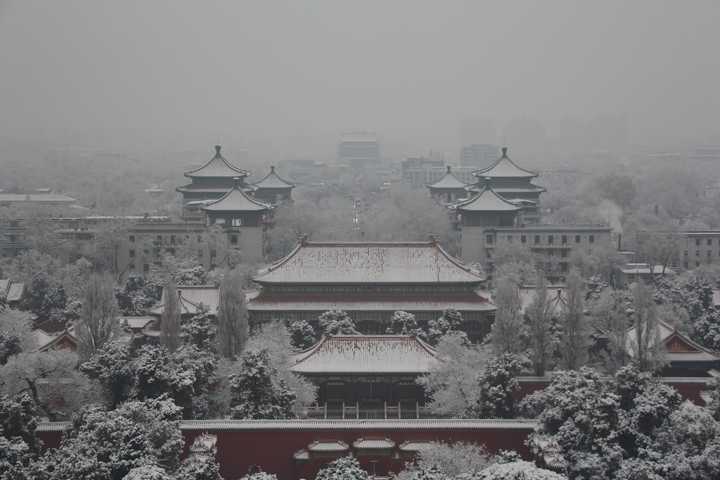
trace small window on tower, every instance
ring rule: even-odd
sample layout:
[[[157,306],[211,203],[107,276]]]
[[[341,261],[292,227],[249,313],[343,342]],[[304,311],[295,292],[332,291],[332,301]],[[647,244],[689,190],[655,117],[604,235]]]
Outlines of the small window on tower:
[[[238,236],[236,235],[232,235],[230,238],[230,243],[233,245],[237,245],[238,243]]]
[[[242,226],[242,218],[233,218],[232,221],[232,226],[234,227],[238,227]]]

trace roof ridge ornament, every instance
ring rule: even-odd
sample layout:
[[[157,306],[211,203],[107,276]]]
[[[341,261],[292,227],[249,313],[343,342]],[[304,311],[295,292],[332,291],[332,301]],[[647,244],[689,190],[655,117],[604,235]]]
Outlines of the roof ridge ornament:
[[[447,165],[446,168],[446,172],[447,174],[451,174],[451,165]]]
[[[508,158],[507,154],[508,150],[508,148],[509,147],[505,146],[501,148],[502,153],[502,157],[500,158]]]
[[[214,146],[215,150],[215,156],[217,157],[221,157],[221,150],[222,146],[220,145],[216,145]]]

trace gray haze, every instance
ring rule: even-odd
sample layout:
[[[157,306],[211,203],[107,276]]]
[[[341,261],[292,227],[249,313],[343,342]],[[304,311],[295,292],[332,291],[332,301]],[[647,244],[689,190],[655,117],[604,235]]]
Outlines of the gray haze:
[[[0,1],[0,135],[6,138],[34,138],[122,143],[153,142],[197,147],[218,141],[260,145],[273,153],[288,156],[331,152],[340,132],[353,129],[374,130],[388,143],[408,153],[430,149],[457,149],[461,122],[475,118],[490,119],[497,128],[497,141],[505,141],[501,127],[516,118],[540,119],[550,131],[568,118],[591,119],[605,114],[625,121],[634,142],[702,141],[720,143],[720,1],[466,1],[245,1],[211,2],[189,1]]]

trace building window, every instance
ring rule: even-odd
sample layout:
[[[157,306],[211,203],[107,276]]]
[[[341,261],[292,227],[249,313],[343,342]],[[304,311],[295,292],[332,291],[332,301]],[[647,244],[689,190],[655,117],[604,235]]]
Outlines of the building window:
[[[700,239],[698,238],[696,238],[695,241],[696,246],[700,246],[701,242],[700,244]]]
[[[174,256],[176,252],[175,248],[167,248],[166,251],[169,254]]]
[[[156,237],[156,241],[158,244],[162,243],[162,237],[161,235],[157,235]]]
[[[548,235],[548,244],[552,245],[554,242],[554,236],[552,235]]]
[[[700,262],[698,261],[696,261],[696,267],[699,267],[700,266]]]
[[[700,255],[700,250],[696,250],[696,257],[699,257]]]
[[[710,258],[712,257],[712,251],[708,250],[707,253],[707,257]]]
[[[129,256],[130,258],[134,258],[135,256],[135,251],[134,249],[130,249],[129,252]]]
[[[562,258],[566,258],[568,255],[568,250],[564,249],[562,249],[561,252],[561,256]]]
[[[214,224],[219,225],[224,225],[226,223],[224,218],[216,218],[215,217]]]
[[[236,235],[231,235],[230,239],[230,243],[233,245],[237,245],[238,243],[238,236]]]
[[[197,235],[197,242],[202,242],[202,235]]]
[[[242,226],[242,218],[237,218],[237,217],[232,219],[232,226],[234,227],[238,227]]]
[[[507,241],[508,243],[512,243],[513,237],[512,235],[507,235]]]
[[[488,244],[492,244],[493,242],[493,236],[491,235],[486,235],[486,243]]]
[[[589,235],[588,239],[589,243],[594,243],[594,235]]]
[[[525,244],[526,242],[527,244],[527,239],[526,235],[521,235],[521,243]]]
[[[684,252],[684,256],[687,257],[689,253],[688,250],[685,250]]]
[[[540,237],[539,235],[535,235],[534,238],[534,244],[540,244]]]
[[[707,243],[708,246],[711,246],[712,244],[712,239],[708,238],[706,243]]]
[[[131,263],[129,266],[129,270],[134,272],[136,267],[134,266],[136,265]]]
[[[171,235],[170,238],[170,244],[174,245],[176,241],[175,235]]]
[[[150,268],[148,263],[144,263],[143,266],[143,271],[144,273],[148,273]]]
[[[213,249],[213,250],[210,251],[211,260],[212,259],[214,259],[217,255],[217,251]]]
[[[576,235],[575,238],[575,243],[581,243],[581,237],[580,235]]]
[[[567,244],[567,235],[562,235],[561,238],[561,243],[564,244],[562,245]]]
[[[134,243],[135,241],[135,237],[134,235],[130,235],[129,238],[129,242]]]

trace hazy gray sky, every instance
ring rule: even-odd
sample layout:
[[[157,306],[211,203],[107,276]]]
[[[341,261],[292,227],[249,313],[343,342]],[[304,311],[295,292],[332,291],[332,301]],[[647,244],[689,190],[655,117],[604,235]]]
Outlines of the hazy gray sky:
[[[424,148],[455,148],[461,119],[486,116],[501,125],[514,117],[533,117],[550,123],[566,116],[588,118],[601,114],[623,115],[640,136],[710,137],[720,133],[720,1],[539,0],[535,1],[302,0],[216,1],[88,0],[66,1],[0,0],[0,128],[6,136],[64,136],[67,132],[121,137],[126,141],[156,137],[188,144],[222,141],[259,141],[288,154],[296,145],[309,151],[346,129],[374,129],[393,142]]]

